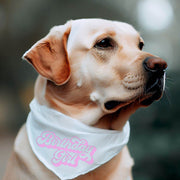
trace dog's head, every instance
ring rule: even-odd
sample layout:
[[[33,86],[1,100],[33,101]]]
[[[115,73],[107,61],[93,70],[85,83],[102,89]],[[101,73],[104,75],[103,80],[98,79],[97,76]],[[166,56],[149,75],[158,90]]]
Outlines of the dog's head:
[[[149,105],[155,100],[159,99],[162,95],[164,88],[165,70],[167,66],[166,62],[162,59],[149,53],[143,51],[144,42],[139,34],[131,25],[120,22],[97,19],[82,19],[80,20],[70,21],[62,26],[57,26],[53,27],[48,35],[39,41],[28,51],[24,54],[23,58],[29,61],[41,75],[51,81],[57,86],[68,86],[69,97],[66,96],[70,104],[81,101],[88,101],[95,104],[105,114],[112,113],[131,104],[137,104],[141,106],[145,106]]]

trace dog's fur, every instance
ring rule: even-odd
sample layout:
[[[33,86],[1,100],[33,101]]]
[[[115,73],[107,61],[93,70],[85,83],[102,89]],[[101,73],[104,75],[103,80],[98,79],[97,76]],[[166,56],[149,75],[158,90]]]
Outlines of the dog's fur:
[[[147,57],[154,56],[141,50],[138,45],[143,42],[139,34],[131,25],[124,23],[99,19],[84,19],[80,20],[70,21],[64,25],[53,27],[48,35],[39,41],[28,51],[24,54],[23,58],[30,62],[40,74],[36,82],[35,89],[35,97],[39,103],[53,108],[90,126],[107,129],[121,130],[128,119],[138,108],[142,106],[141,102],[146,99],[152,96],[152,93],[144,94],[144,89],[148,78],[142,64]],[[50,180],[54,180],[59,178],[45,167],[35,156],[30,147],[25,126],[23,126],[17,136],[14,146],[14,150],[10,159],[8,165],[4,180]],[[126,146],[116,157],[93,171],[74,179],[78,180],[128,180],[132,179],[131,170],[133,162]],[[104,104],[110,101],[116,101],[123,102],[108,111]],[[110,47],[101,47],[98,43],[105,38],[110,38]]]

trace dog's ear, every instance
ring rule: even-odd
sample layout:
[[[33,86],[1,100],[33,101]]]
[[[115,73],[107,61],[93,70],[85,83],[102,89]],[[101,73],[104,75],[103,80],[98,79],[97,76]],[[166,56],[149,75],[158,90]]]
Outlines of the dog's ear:
[[[68,36],[69,36],[71,27],[70,26],[70,22],[66,24],[61,26],[56,26],[52,28],[50,32],[47,36],[40,40],[35,44],[26,52],[25,53],[22,58],[26,60],[34,66],[34,67],[38,72],[38,73],[57,84],[57,85],[61,85],[67,82],[70,77],[70,66],[66,47]]]

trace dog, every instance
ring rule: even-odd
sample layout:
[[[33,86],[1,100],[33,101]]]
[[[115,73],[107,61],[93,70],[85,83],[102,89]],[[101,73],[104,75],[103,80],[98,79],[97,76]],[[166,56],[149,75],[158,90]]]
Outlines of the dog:
[[[97,129],[101,129],[111,131],[122,131],[130,116],[140,107],[146,107],[156,100],[160,99],[163,93],[165,84],[165,71],[167,67],[167,63],[162,59],[149,53],[143,51],[144,41],[138,32],[130,25],[126,23],[100,19],[81,19],[77,20],[72,20],[63,25],[53,27],[47,35],[36,43],[22,56],[27,61],[36,69],[39,74],[35,86],[35,99],[41,105],[58,111],[69,117],[76,119],[83,124]],[[28,138],[27,127],[23,125],[16,138],[13,152],[10,158],[4,178],[4,180],[42,180],[55,180],[60,178],[43,164],[36,156],[33,151]],[[108,161],[91,171],[71,179],[80,180],[129,180],[133,178],[131,170],[134,163],[126,144],[119,153]]]

